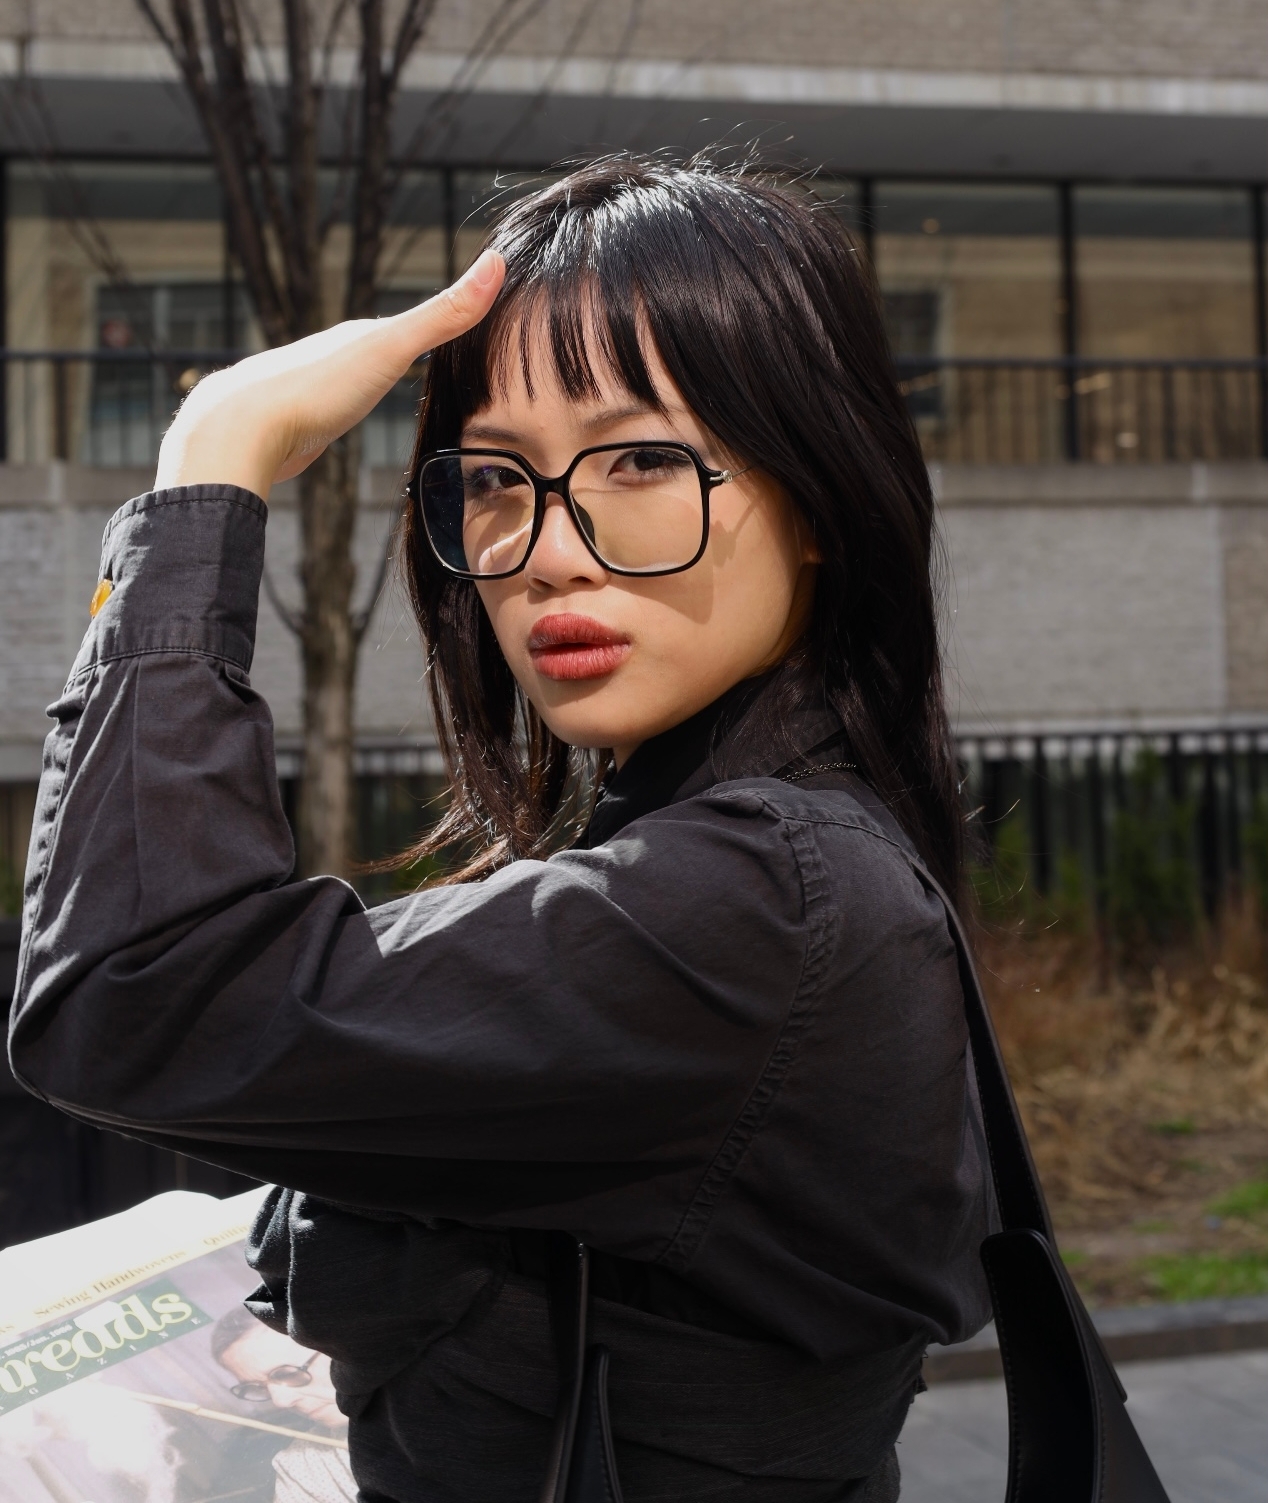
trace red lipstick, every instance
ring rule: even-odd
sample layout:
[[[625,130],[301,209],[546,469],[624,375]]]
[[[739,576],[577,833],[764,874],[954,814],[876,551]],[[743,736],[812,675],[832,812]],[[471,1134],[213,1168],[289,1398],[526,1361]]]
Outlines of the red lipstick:
[[[533,664],[544,677],[560,680],[581,680],[601,677],[611,672],[628,656],[630,645],[628,638],[595,620],[579,614],[565,612],[545,616],[536,623],[529,635],[528,646]]]

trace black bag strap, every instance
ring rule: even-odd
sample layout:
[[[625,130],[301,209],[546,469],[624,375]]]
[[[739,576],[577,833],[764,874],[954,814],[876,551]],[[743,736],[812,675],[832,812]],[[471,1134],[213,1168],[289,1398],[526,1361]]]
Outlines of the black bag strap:
[[[549,1462],[540,1495],[540,1503],[564,1503],[568,1490],[582,1403],[582,1393],[588,1338],[589,1290],[589,1248],[567,1233],[549,1232],[547,1239],[547,1287],[549,1310],[559,1380],[557,1409]]]
[[[917,859],[906,853],[913,869],[925,887],[941,899],[956,950],[971,1051],[1001,1223],[1005,1230],[1029,1229],[1041,1234],[1055,1247],[1052,1224],[992,1022],[961,919],[953,902],[938,882]]]

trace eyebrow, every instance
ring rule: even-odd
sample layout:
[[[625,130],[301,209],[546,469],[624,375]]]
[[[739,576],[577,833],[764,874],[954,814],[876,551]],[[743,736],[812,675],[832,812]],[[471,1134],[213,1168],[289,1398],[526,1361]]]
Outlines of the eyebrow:
[[[579,426],[583,432],[590,433],[635,417],[658,415],[657,410],[640,401],[620,408],[606,408],[580,422]],[[476,422],[467,426],[463,436],[465,442],[475,439],[512,446],[523,437],[520,433],[492,425]]]

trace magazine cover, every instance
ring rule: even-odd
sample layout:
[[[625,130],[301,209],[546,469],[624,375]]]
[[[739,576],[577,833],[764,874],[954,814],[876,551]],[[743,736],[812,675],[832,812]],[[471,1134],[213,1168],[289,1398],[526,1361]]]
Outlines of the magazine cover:
[[[349,1470],[345,1421],[337,1408],[327,1358],[261,1325],[242,1308],[242,1299],[258,1282],[244,1261],[244,1237],[263,1190],[228,1200],[174,1191],[102,1222],[0,1252],[0,1503],[355,1503],[356,1489]]]

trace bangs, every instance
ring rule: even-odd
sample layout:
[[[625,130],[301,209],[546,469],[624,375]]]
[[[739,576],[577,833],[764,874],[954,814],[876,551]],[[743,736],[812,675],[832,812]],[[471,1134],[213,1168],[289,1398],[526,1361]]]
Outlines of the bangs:
[[[552,378],[568,401],[599,401],[603,376],[659,413],[665,402],[653,379],[645,341],[653,341],[641,298],[605,290],[594,271],[570,267],[560,276],[536,278],[505,293],[485,322],[463,340],[468,349],[451,349],[463,399],[455,413],[459,426],[499,395],[504,398],[516,364],[530,400],[535,400],[541,381]]]
[[[663,410],[663,400],[652,377],[644,342],[652,339],[642,304],[605,294],[597,275],[580,271],[557,279],[538,281],[519,290],[498,307],[487,334],[484,357],[483,406],[495,392],[504,397],[515,359],[530,399],[536,398],[542,355],[561,392],[571,401],[598,400],[602,394],[597,370],[654,410]]]
[[[430,383],[434,394],[442,384],[446,395],[432,412],[437,437],[454,446],[464,422],[504,391],[515,360],[531,398],[545,373],[533,367],[544,358],[563,395],[572,400],[598,399],[600,373],[656,412],[665,408],[648,363],[651,350],[673,374],[672,334],[666,341],[666,303],[681,299],[689,283],[710,280],[700,253],[695,215],[674,193],[632,181],[601,201],[587,204],[552,187],[510,206],[494,227],[488,243],[506,260],[506,278],[493,310],[479,325],[436,352],[445,377]],[[697,308],[711,302],[704,286],[694,288]]]

